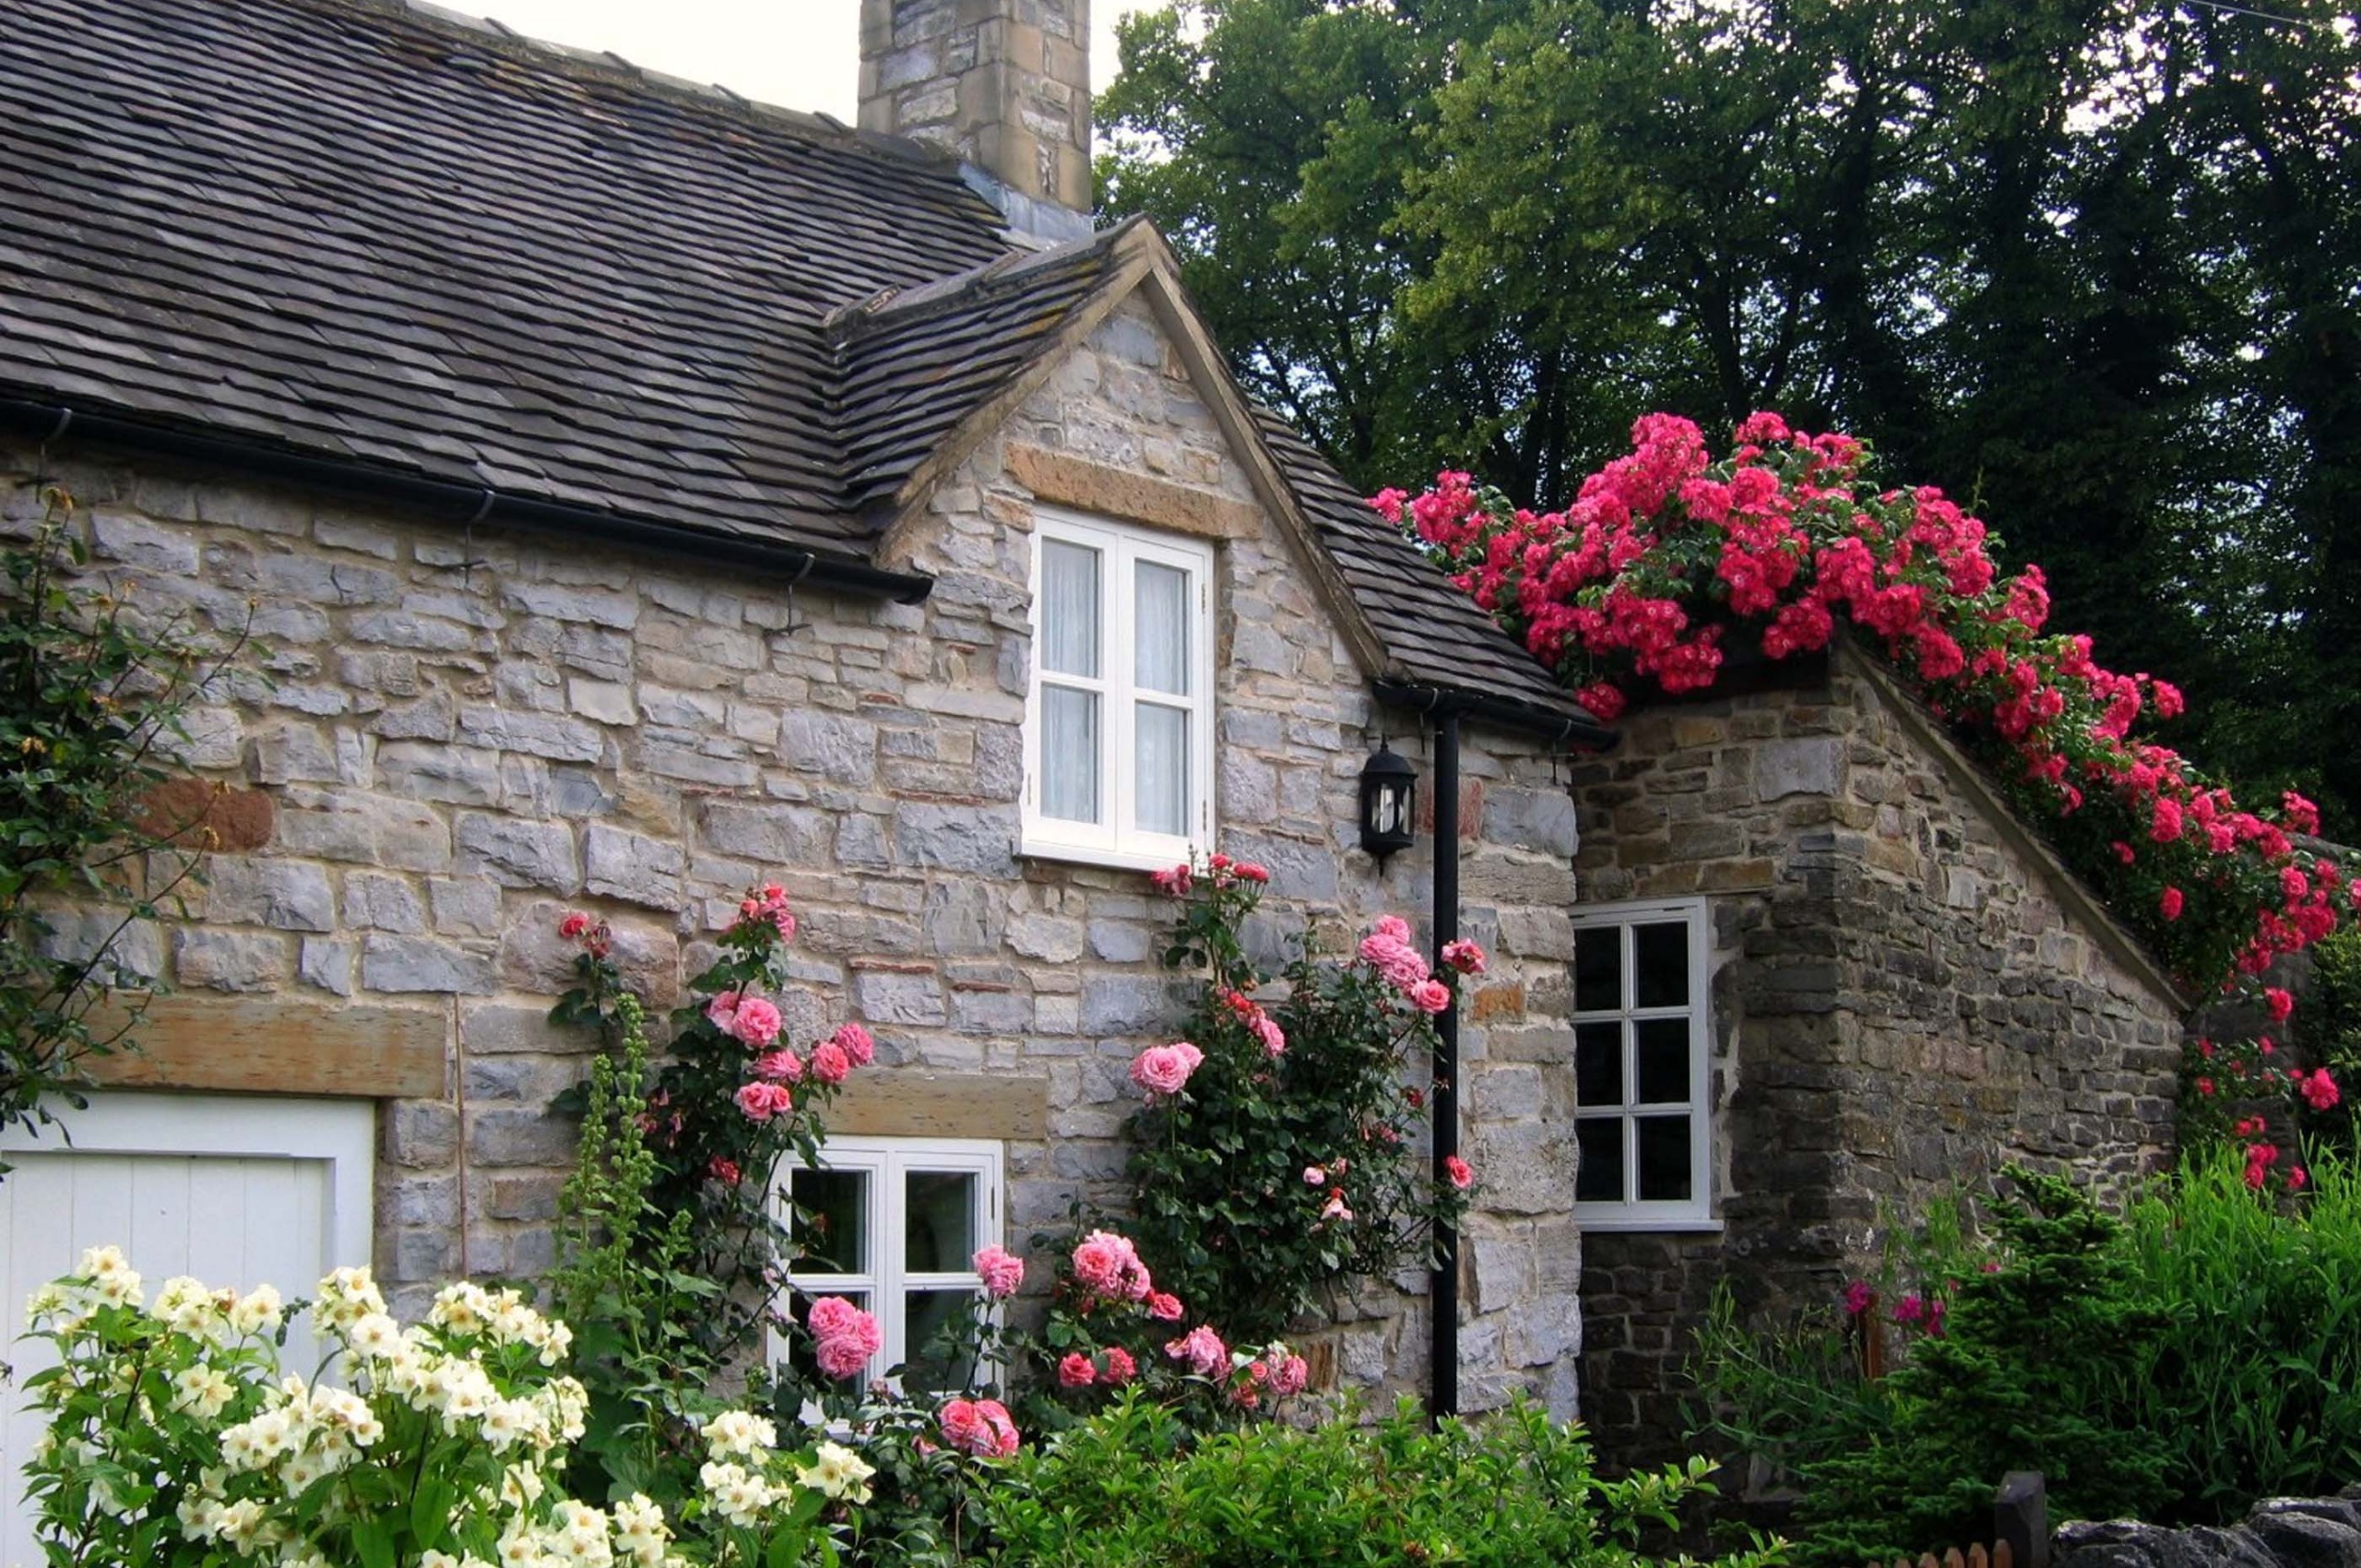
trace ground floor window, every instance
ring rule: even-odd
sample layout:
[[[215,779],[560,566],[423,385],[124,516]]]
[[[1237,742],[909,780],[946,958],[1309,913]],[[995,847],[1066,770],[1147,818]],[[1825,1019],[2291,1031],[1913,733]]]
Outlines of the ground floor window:
[[[784,1217],[801,1253],[789,1273],[789,1315],[800,1323],[813,1299],[838,1296],[876,1315],[884,1342],[867,1374],[871,1380],[896,1374],[907,1394],[955,1391],[968,1385],[977,1369],[929,1357],[929,1346],[943,1324],[967,1315],[984,1291],[971,1259],[979,1249],[1001,1243],[1002,1145],[981,1140],[832,1137],[824,1146],[822,1169],[796,1166],[777,1186],[790,1209]],[[774,1350],[779,1356],[801,1354],[781,1342]]]
[[[1708,1048],[1706,910],[1703,899],[1601,905],[1576,910],[1573,1013],[1579,1158],[1575,1210],[1583,1223],[1596,1229],[1680,1229],[1711,1223],[1711,1103]]]

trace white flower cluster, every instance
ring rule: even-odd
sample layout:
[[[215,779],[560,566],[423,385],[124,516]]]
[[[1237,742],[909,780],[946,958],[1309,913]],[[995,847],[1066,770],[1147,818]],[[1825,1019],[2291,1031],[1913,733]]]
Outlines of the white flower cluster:
[[[867,1502],[871,1494],[867,1483],[875,1470],[850,1449],[830,1441],[818,1444],[813,1464],[798,1467],[792,1481],[773,1480],[765,1472],[767,1459],[777,1446],[777,1430],[770,1420],[742,1410],[730,1410],[713,1418],[703,1429],[709,1456],[699,1474],[709,1510],[734,1526],[746,1529],[758,1526],[765,1514],[778,1503],[791,1502],[798,1488],[819,1491],[830,1499]]]

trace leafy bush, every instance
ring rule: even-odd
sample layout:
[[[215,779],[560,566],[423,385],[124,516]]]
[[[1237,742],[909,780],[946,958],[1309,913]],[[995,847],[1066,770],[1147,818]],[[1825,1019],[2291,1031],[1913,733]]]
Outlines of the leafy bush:
[[[154,921],[209,848],[202,797],[184,810],[163,809],[149,792],[171,777],[163,764],[193,701],[244,647],[243,631],[208,645],[181,618],[140,615],[127,588],[75,580],[86,558],[66,492],[53,486],[43,492],[44,520],[32,540],[0,551],[0,1127],[50,1118],[43,1098],[53,1094],[76,1105],[84,1060],[125,1046],[137,1016],[101,1016],[96,1005],[119,991],[146,993],[158,980],[125,964],[118,943],[134,921]],[[53,921],[60,904],[77,907],[91,920],[69,940]]]
[[[1175,1413],[1130,1396],[1012,1464],[984,1496],[1001,1562],[1049,1568],[1263,1568],[1263,1564],[1450,1563],[1474,1568],[1607,1568],[1635,1562],[1639,1530],[1670,1524],[1680,1499],[1708,1490],[1703,1462],[1611,1482],[1597,1479],[1580,1429],[1554,1425],[1540,1409],[1521,1405],[1475,1424],[1451,1419],[1432,1431],[1409,1401],[1373,1427],[1337,1420],[1307,1431],[1273,1422],[1215,1435],[1195,1444]],[[1729,1568],[1757,1568],[1781,1560],[1774,1548],[1723,1560]]]
[[[1473,1173],[1460,1165],[1455,1182],[1435,1182],[1425,1168],[1426,1080],[1420,1075],[1432,1045],[1431,1016],[1448,1004],[1463,970],[1449,964],[1432,974],[1399,919],[1381,920],[1349,963],[1323,963],[1307,945],[1281,975],[1283,996],[1266,1004],[1255,996],[1272,983],[1247,956],[1240,933],[1268,880],[1261,867],[1216,854],[1204,865],[1156,873],[1157,884],[1180,903],[1165,963],[1205,976],[1185,1025],[1188,1040],[1143,1051],[1132,1073],[1148,1097],[1131,1123],[1133,1236],[1162,1285],[1233,1339],[1274,1340],[1330,1286],[1430,1262],[1435,1224],[1462,1211]],[[1472,942],[1454,951],[1459,965],[1479,971],[1485,958]]]
[[[2361,1178],[2339,1157],[2318,1158],[2304,1198],[2274,1201],[2251,1188],[2238,1155],[2226,1149],[2189,1164],[2109,1219],[2063,1181],[2011,1170],[2017,1195],[1994,1206],[1996,1243],[1977,1265],[1945,1282],[1950,1305],[1897,1371],[1876,1382],[1862,1379],[1832,1311],[1783,1332],[1740,1329],[1724,1303],[1702,1336],[1693,1365],[1709,1429],[1740,1452],[1770,1461],[1797,1486],[1802,1559],[1836,1564],[1938,1548],[1983,1534],[1993,1489],[2010,1469],[2042,1470],[2059,1517],[2134,1516],[2169,1524],[2227,1523],[2262,1495],[2331,1492],[2361,1472]]]
[[[25,1473],[51,1568],[274,1562],[293,1568],[673,1568],[683,1560],[719,1568],[785,1568],[830,1557],[870,1474],[858,1456],[825,1441],[781,1448],[770,1423],[741,1411],[720,1413],[704,1426],[698,1486],[671,1513],[645,1496],[622,1496],[607,1510],[568,1497],[558,1478],[566,1445],[582,1438],[586,1392],[564,1370],[571,1336],[564,1324],[539,1315],[516,1294],[459,1282],[440,1292],[425,1324],[397,1324],[365,1269],[338,1269],[323,1279],[310,1314],[327,1362],[310,1381],[279,1364],[291,1308],[267,1284],[242,1295],[182,1277],[166,1281],[148,1308],[142,1278],[114,1247],[89,1252],[77,1274],[46,1287],[33,1300],[34,1335],[54,1345],[60,1362],[26,1381],[50,1424]]]

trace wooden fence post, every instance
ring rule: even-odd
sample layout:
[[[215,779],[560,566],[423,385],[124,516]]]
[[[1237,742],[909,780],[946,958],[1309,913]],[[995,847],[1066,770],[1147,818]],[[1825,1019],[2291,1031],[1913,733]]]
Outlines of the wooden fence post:
[[[1994,1504],[1994,1538],[2011,1548],[2015,1568],[2049,1568],[2049,1534],[2047,1516],[2046,1483],[2040,1472],[2018,1471],[2007,1473],[1996,1494]]]

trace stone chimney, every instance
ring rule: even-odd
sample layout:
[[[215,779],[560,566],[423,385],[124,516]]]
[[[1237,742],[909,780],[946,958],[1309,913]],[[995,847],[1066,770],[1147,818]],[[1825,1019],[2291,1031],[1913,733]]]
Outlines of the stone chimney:
[[[1086,232],[1093,197],[1088,58],[1089,0],[861,0],[860,127],[942,145],[1017,200],[1001,204],[1014,226],[1035,232]],[[1036,204],[1061,210],[1033,215]]]

